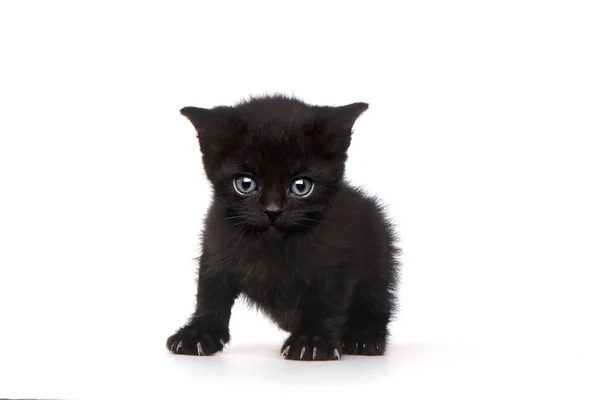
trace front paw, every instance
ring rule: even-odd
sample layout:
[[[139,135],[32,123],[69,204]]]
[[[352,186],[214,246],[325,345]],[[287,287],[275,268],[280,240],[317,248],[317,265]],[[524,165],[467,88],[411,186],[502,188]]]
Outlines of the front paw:
[[[334,345],[328,342],[321,337],[317,336],[303,335],[292,334],[285,342],[282,347],[281,354],[285,359],[292,360],[312,361],[315,360],[341,360],[340,350]]]
[[[366,355],[373,356],[384,355],[386,348],[386,335],[365,333],[366,332],[350,332],[343,337],[341,346],[344,354],[353,355]]]
[[[169,337],[166,343],[167,349],[176,354],[195,355],[202,356],[207,355],[211,355],[223,350],[224,346],[229,340],[229,334],[227,329],[222,329],[206,326],[202,324],[188,324],[179,329],[175,334]]]

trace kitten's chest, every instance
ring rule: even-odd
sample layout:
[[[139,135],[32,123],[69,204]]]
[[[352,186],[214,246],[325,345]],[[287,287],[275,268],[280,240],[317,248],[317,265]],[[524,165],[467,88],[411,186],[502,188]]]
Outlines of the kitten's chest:
[[[238,279],[243,293],[254,303],[269,313],[296,308],[301,299],[302,294],[308,285],[309,279],[294,262],[294,260],[288,260],[275,254],[265,257],[250,257],[239,265]]]
[[[299,276],[297,272],[284,273],[272,270],[278,266],[268,264],[262,263],[248,264],[246,267],[246,272],[241,281],[243,295],[266,314],[282,329],[288,331],[292,331],[294,326],[297,326],[300,315],[299,308],[303,296],[308,286],[303,277]]]
[[[239,280],[243,292],[250,296],[259,300],[263,297],[277,299],[283,301],[285,300],[302,286],[303,279],[299,273],[294,270],[293,266],[270,262],[269,259],[247,263],[241,266]]]

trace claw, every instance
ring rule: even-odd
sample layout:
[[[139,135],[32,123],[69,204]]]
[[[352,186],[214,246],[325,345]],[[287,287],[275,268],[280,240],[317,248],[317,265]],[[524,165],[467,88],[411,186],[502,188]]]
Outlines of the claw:
[[[175,353],[175,346],[176,342],[174,341],[171,346],[170,349],[171,352]]]
[[[205,355],[204,354],[203,348],[200,342],[198,342],[197,345],[197,352],[199,356]]]
[[[179,352],[180,348],[181,350],[182,345],[182,341],[179,341],[178,346],[177,344],[176,352]]]
[[[284,358],[286,358],[289,352],[290,348],[290,346],[288,346],[281,352],[281,356]]]
[[[312,355],[312,359],[315,360],[316,360],[317,356],[317,347],[314,347],[313,350]]]
[[[220,342],[223,347],[227,344],[226,343],[225,341],[221,339]]]
[[[341,358],[340,354],[338,350],[339,349],[334,349],[334,357],[336,360],[340,360]]]
[[[302,360],[306,351],[306,347],[302,347],[300,354],[300,355],[299,359]]]

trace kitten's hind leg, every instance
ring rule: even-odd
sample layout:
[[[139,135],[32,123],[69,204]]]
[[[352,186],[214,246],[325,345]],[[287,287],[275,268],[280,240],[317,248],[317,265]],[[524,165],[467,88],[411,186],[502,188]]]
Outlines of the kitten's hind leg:
[[[348,310],[348,319],[345,325],[344,332],[342,339],[342,350],[344,354],[357,355],[382,355],[385,353],[388,336],[388,325],[391,319],[393,298],[389,293],[386,285],[376,285],[364,283],[359,283],[356,288],[352,302]]]

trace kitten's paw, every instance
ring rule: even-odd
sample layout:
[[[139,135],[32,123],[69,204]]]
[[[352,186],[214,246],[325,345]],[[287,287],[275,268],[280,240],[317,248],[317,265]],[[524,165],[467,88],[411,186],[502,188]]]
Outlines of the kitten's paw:
[[[335,346],[327,342],[322,338],[318,336],[298,335],[292,334],[285,342],[282,347],[281,354],[283,358],[290,360],[314,361],[337,360],[341,360],[341,355],[340,350]]]
[[[203,327],[194,325],[186,325],[168,339],[166,343],[167,349],[176,354],[193,355],[203,356],[206,355],[211,355],[223,350],[224,346],[229,340],[229,335],[226,330],[204,329]]]
[[[358,337],[354,336],[350,337],[346,336],[343,340],[341,346],[344,354],[353,355],[368,355],[373,356],[385,354],[386,342],[385,338],[376,338]]]

